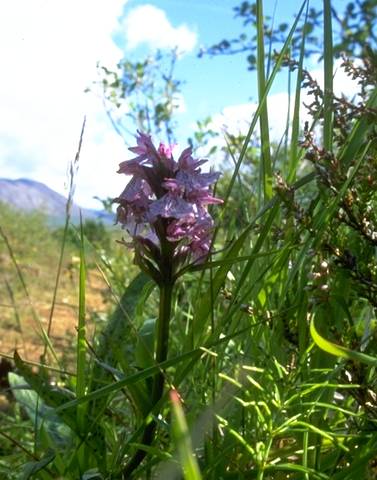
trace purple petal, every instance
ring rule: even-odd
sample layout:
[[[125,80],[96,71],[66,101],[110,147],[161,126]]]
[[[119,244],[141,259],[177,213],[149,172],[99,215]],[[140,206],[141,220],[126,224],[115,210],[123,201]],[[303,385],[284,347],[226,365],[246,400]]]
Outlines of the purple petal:
[[[190,192],[197,189],[207,188],[217,181],[221,173],[216,172],[206,173],[190,172],[182,170],[179,170],[176,176],[177,182],[181,184],[185,188],[186,192]]]
[[[164,182],[163,181],[162,186],[173,194],[182,196],[184,192],[184,187],[180,184],[179,184],[175,178],[166,178]]]
[[[154,202],[150,206],[149,213],[152,221],[159,215],[164,218],[174,218],[178,219],[190,214],[193,213],[193,205],[187,202],[178,196],[168,193]]]
[[[167,237],[169,241],[177,241],[182,239],[186,237],[190,239],[190,232],[195,224],[196,220],[195,215],[191,214],[181,218],[177,220],[172,221],[167,228]]]
[[[140,164],[143,163],[150,166],[153,165],[154,162],[159,160],[159,156],[157,151],[153,144],[152,139],[151,141],[151,136],[138,131],[138,136],[136,137],[137,141],[137,146],[128,148],[130,151],[137,154],[137,157],[131,160],[136,162]]]
[[[119,169],[117,173],[123,173],[127,175],[137,175],[141,176],[143,175],[143,171],[141,163],[142,162],[137,159],[131,159],[133,160],[128,160],[124,161],[119,164]]]
[[[216,204],[222,204],[223,200],[215,197],[211,195],[211,194],[208,190],[204,189],[200,190],[194,190],[187,195],[186,198],[190,202],[199,204],[203,205]]]
[[[154,149],[153,142],[152,144],[151,136],[143,133],[144,132],[137,131],[138,135],[136,137],[137,142],[137,146],[135,147],[130,147],[129,150],[134,153],[138,155],[148,155],[149,151]]]
[[[202,263],[205,261],[208,254],[209,253],[211,244],[210,240],[199,240],[201,241],[193,242],[191,243],[190,248],[192,254],[193,260],[196,263]]]
[[[195,171],[198,167],[207,161],[203,159],[199,160],[194,160],[192,156],[192,149],[188,146],[181,154],[178,160],[178,166],[180,170],[183,170],[191,172]]]

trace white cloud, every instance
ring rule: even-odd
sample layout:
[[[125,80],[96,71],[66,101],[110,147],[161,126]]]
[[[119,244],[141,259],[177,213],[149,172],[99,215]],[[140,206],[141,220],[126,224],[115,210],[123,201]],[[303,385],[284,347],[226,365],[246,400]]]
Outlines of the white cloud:
[[[211,128],[218,132],[227,132],[233,135],[242,134],[246,134],[254,117],[258,104],[253,102],[228,106],[223,109],[222,112],[213,116],[211,124]],[[288,105],[288,96],[285,92],[269,95],[268,102],[268,111],[270,135],[274,140],[279,140],[285,131],[286,125]],[[259,122],[253,132],[258,132]]]
[[[126,181],[125,177],[115,173],[120,162],[129,156],[122,140],[115,133],[104,113],[101,101],[91,94],[85,94],[84,90],[96,79],[96,61],[109,66],[115,65],[123,55],[111,38],[112,32],[118,31],[124,0],[18,0],[11,2],[0,2],[0,55],[2,71],[0,79],[0,176],[11,178],[28,177],[45,183],[63,194],[68,163],[73,159],[76,152],[83,115],[87,114],[87,124],[83,145],[76,191],[76,201],[84,206],[99,206],[91,198],[95,195],[102,197],[118,195]],[[183,25],[172,27],[163,11],[149,5],[130,11],[126,24],[134,14],[139,23],[132,22],[131,29],[127,33],[129,42],[153,42],[154,46],[171,46],[178,41],[180,48],[190,50],[195,45],[196,35]],[[214,122],[219,130],[224,123],[231,129],[246,131],[257,106],[251,103],[226,107],[222,115],[214,115]],[[270,96],[269,103],[272,132],[277,132],[279,139],[284,130],[287,101],[285,93]],[[355,93],[355,85],[342,75],[336,82],[347,93]],[[132,36],[132,28],[139,25],[140,37]],[[184,99],[177,97],[181,112],[185,110]],[[138,17],[143,8],[152,15]]]
[[[153,49],[160,48],[173,48],[177,47],[179,52],[189,52],[193,50],[197,42],[197,35],[184,24],[175,27],[171,24],[164,11],[150,4],[146,4],[135,8],[128,14],[124,21],[124,25],[128,48],[133,49],[140,45],[144,44]]]
[[[87,94],[83,92],[96,78],[96,61],[110,66],[115,65],[123,55],[111,39],[112,32],[118,28],[118,19],[121,15],[125,0],[111,0],[107,2],[100,0],[14,0],[10,2],[2,2],[0,9],[0,54],[2,70],[0,81],[0,101],[2,114],[0,118],[0,176],[12,178],[27,177],[44,182],[59,192],[64,193],[67,163],[75,157],[83,116],[87,114],[87,126],[84,138],[75,198],[85,206],[96,206],[95,202],[90,199],[93,195],[104,196],[115,196],[125,180],[115,174],[119,162],[123,160],[126,153],[122,140],[116,136],[103,111],[102,102],[92,94]]]

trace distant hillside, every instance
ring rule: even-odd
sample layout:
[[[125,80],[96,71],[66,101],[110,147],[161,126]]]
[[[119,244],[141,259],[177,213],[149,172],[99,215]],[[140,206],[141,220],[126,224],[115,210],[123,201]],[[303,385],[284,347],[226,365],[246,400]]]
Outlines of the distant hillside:
[[[57,224],[63,223],[66,215],[66,198],[48,187],[44,184],[30,179],[21,179],[13,180],[0,178],[0,202],[8,204],[18,209],[26,211],[37,210],[41,210],[48,216],[52,223]],[[88,209],[81,209],[83,219],[94,219],[101,220],[107,224],[113,223],[113,216],[104,211]],[[74,204],[71,211],[71,217],[73,222],[79,222],[80,207]]]

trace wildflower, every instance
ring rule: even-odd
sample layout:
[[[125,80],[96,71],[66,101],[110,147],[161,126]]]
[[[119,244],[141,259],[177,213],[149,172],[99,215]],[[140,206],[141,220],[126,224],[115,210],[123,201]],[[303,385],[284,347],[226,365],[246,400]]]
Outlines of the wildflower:
[[[212,196],[212,186],[217,180],[220,174],[216,172],[203,173],[199,167],[207,161],[193,159],[191,148],[186,148],[176,162],[173,156],[174,145],[166,145],[161,142],[157,150],[149,135],[138,132],[137,146],[128,149],[137,156],[121,163],[118,172],[133,176],[122,193],[115,201],[119,205],[117,211],[117,220],[129,234],[136,252],[137,261],[146,269],[162,272],[164,263],[168,262],[173,267],[186,261],[201,262],[205,261],[210,249],[214,221],[208,212],[208,204],[221,204],[222,200]]]

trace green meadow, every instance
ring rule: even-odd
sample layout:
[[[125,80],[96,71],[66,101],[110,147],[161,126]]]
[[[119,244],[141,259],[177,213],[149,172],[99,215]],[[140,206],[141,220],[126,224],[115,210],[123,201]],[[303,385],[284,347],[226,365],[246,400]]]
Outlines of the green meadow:
[[[338,22],[330,0],[322,1],[317,18],[305,0],[288,27],[276,28],[282,41],[276,45],[274,33],[265,26],[262,0],[253,6],[243,1],[245,17],[255,44],[255,56],[248,60],[257,73],[258,105],[245,133],[214,135],[209,120],[199,122],[192,143],[194,160],[197,148],[207,149],[221,174],[213,183],[205,176],[194,194],[216,196],[222,203],[204,199],[202,214],[194,209],[196,223],[213,216],[209,243],[204,244],[202,229],[191,233],[187,218],[169,206],[142,221],[136,217],[133,200],[115,200],[124,209],[116,226],[105,226],[99,221],[70,222],[71,195],[67,202],[67,217],[62,227],[52,226],[42,213],[25,213],[0,203],[0,387],[0,479],[76,480],[145,479],[369,480],[377,478],[377,193],[377,65],[376,38],[369,26],[377,5],[375,1],[350,2],[341,39],[333,33]],[[125,64],[123,74],[101,69],[106,102],[123,103],[129,95],[140,95],[132,110],[133,131],[150,133],[157,149],[159,134],[173,142],[175,114],[173,99],[177,83],[165,76],[163,93],[147,111],[142,98],[151,96],[149,63]],[[141,183],[148,206],[167,195],[189,202],[179,182],[178,170],[167,169],[173,179],[164,173],[170,153],[160,148],[151,168],[140,158],[133,174]],[[268,101],[281,74],[289,78],[287,90],[293,108],[281,112],[288,127],[280,139],[271,137]],[[351,99],[334,94],[334,64],[341,57],[343,69],[358,85]],[[323,70],[323,86],[311,76],[305,65],[312,52],[314,25],[318,20],[316,46]],[[130,215],[136,224],[153,230],[154,237],[130,231]],[[80,148],[72,165],[72,193]],[[149,144],[146,140],[136,153],[141,158]],[[211,54],[227,54],[225,43]],[[115,210],[114,204],[104,199],[104,207]],[[196,251],[207,246],[209,251],[201,257]],[[150,146],[145,156],[156,155]],[[303,124],[304,111],[310,120]]]

